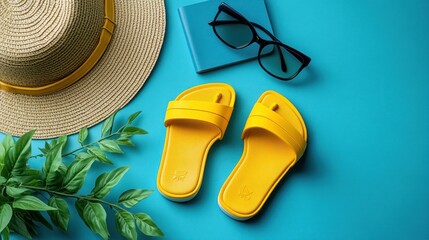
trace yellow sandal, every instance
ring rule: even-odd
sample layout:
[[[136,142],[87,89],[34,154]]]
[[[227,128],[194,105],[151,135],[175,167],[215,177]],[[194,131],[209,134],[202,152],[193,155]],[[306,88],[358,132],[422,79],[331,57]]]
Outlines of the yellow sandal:
[[[305,124],[300,114],[290,101],[278,93],[273,91],[267,91],[261,95],[251,112],[246,123],[242,136],[244,143],[243,155],[222,187],[219,194],[218,199],[219,206],[226,214],[235,219],[240,220],[245,220],[250,218],[257,214],[264,204],[275,187],[286,173],[297,161],[305,151],[307,139],[307,132]]]
[[[167,198],[174,201],[187,201],[193,198],[199,190],[202,182],[207,155],[214,142],[223,137],[233,110],[235,99],[235,91],[230,85],[222,83],[211,83],[193,87],[181,93],[175,100],[170,102],[166,113],[165,124],[167,129],[163,153],[157,179],[157,186],[161,194]]]

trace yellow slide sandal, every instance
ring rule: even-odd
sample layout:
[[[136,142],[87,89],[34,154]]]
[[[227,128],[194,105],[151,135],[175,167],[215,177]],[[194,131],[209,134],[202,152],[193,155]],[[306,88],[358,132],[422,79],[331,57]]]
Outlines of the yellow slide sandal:
[[[241,158],[224,184],[221,189],[218,198],[218,202],[220,207],[226,214],[235,219],[240,220],[246,220],[257,214],[264,204],[275,187],[286,173],[297,161],[305,151],[307,139],[307,132],[305,124],[300,114],[290,101],[278,93],[273,91],[267,91],[261,95],[251,112],[246,123],[242,136],[244,143],[244,150]]]
[[[167,109],[165,121],[165,125],[167,129],[163,153],[157,179],[157,186],[161,194],[167,198],[174,201],[187,201],[193,198],[199,190],[202,182],[207,155],[209,150],[216,140],[222,139],[232,113],[235,101],[235,91],[230,85],[222,83],[211,83],[193,87],[181,93],[175,100],[170,102]]]

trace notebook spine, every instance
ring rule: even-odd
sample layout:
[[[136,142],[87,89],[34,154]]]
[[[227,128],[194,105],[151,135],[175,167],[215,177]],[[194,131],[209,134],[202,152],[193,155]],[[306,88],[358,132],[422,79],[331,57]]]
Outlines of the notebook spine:
[[[190,53],[191,54],[194,66],[197,72],[201,72],[201,67],[199,66],[199,62],[198,55],[196,52],[195,45],[193,42],[193,37],[189,29],[189,27],[188,18],[186,13],[186,9],[182,7],[178,9],[183,28],[184,32],[186,36],[188,46]]]

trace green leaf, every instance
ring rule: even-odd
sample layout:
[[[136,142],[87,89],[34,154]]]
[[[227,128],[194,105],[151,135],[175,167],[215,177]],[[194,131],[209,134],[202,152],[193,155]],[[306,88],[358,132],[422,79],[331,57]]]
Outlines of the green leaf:
[[[16,198],[22,197],[22,196],[31,194],[33,191],[29,189],[23,188],[19,188],[8,186],[6,188],[6,194],[11,197]]]
[[[120,195],[118,203],[123,205],[128,208],[130,208],[132,207],[142,200],[146,198],[153,193],[153,190],[132,189],[131,189],[124,192]]]
[[[106,213],[104,209],[101,204],[89,202],[85,207],[83,211],[83,216],[89,227],[92,231],[100,235],[105,240],[109,238],[109,233],[107,228],[106,217]]]
[[[118,145],[120,145],[134,147],[135,145],[132,141],[132,140],[126,137],[121,137],[115,140]]]
[[[50,143],[49,144],[49,149],[50,149],[56,145],[58,144],[58,139],[52,139]]]
[[[73,161],[67,170],[66,174],[65,174],[62,186],[63,186],[63,189],[67,190],[68,193],[76,193],[82,186],[84,182],[88,172],[91,166],[94,161],[92,157],[91,158],[83,159],[77,159]]]
[[[128,119],[127,124],[131,124],[141,113],[141,111],[137,111],[139,112],[136,112],[129,116]]]
[[[21,183],[16,177],[12,177],[8,179],[7,180],[6,185],[9,186],[17,186],[21,184]]]
[[[30,181],[25,183],[25,185],[29,186],[42,187],[44,186],[42,185],[44,185],[42,181],[38,179],[34,179]]]
[[[26,168],[21,175],[17,176],[15,176],[12,178],[10,179],[14,179],[21,184],[29,185],[28,184],[29,182],[40,181],[39,179],[40,177],[40,173],[38,170],[34,169]]]
[[[88,227],[89,227],[89,226],[85,219],[84,220],[84,215],[83,213],[86,206],[89,202],[87,200],[81,199],[77,199],[75,203],[75,207],[78,213],[81,218],[85,223]]]
[[[67,135],[63,135],[58,138],[58,143],[59,143],[64,147],[66,145],[67,141]]]
[[[13,149],[10,149],[10,150],[6,152],[3,162],[1,163],[2,169],[0,173],[1,176],[8,178],[10,178],[10,172],[13,167],[14,162],[13,157]]]
[[[0,173],[2,170],[4,165],[4,161],[6,153],[7,153],[3,145],[1,143],[0,146]]]
[[[14,209],[14,215],[10,222],[8,226],[11,232],[15,232],[27,238],[28,239],[32,239],[32,235],[36,234],[34,229],[35,225],[33,221],[31,219],[26,221],[24,218],[23,213],[18,210],[16,212]]]
[[[83,127],[79,132],[78,137],[78,142],[82,145],[85,140],[87,139],[88,135],[88,129],[87,127]]]
[[[140,128],[132,126],[127,126],[129,127],[125,127],[123,131],[122,131],[123,133],[131,136],[134,135],[142,135],[147,134],[147,131],[144,130]]]
[[[4,146],[5,151],[7,151],[12,147],[13,147],[15,143],[14,144],[13,136],[12,138],[11,134],[6,134],[6,135],[3,140],[2,142],[3,148]]]
[[[163,232],[161,230],[153,221],[150,216],[144,213],[138,213],[134,215],[136,222],[136,224],[139,230],[146,235],[151,236],[164,236]]]
[[[99,145],[101,149],[102,150],[108,152],[115,153],[119,153],[123,154],[123,152],[119,146],[115,141],[106,139],[100,142],[99,141]]]
[[[51,141],[51,143],[50,143],[47,141],[46,140],[44,145],[46,146],[43,148],[39,148],[39,150],[44,154],[42,155],[46,155],[53,146],[56,146],[57,144],[57,140],[55,139]],[[54,141],[55,143],[54,145],[53,143]],[[52,147],[51,146],[52,143]]]
[[[61,179],[62,178],[58,178],[58,174],[57,171],[62,162],[62,144],[58,144],[51,149],[50,149],[46,156],[46,160],[45,163],[42,168],[42,176],[43,178],[46,182],[46,186],[54,186],[60,183]]]
[[[128,240],[136,240],[137,238],[137,233],[136,231],[134,218],[132,214],[126,211],[122,210],[119,210],[115,215],[115,224],[118,231],[122,236]]]
[[[2,176],[14,176],[19,175],[26,169],[26,165],[31,155],[31,139],[35,132],[35,130],[28,132],[21,136],[13,147],[9,149],[8,153],[5,157],[4,166],[2,170]]]
[[[4,205],[0,205],[0,232],[2,232],[6,227],[9,223],[12,217],[13,213],[11,206],[8,204],[2,204]]]
[[[81,152],[76,155],[76,159],[84,159],[92,157],[94,157],[93,155],[86,152]]]
[[[0,177],[0,184],[2,184],[6,182],[7,180],[5,177],[1,176]]]
[[[49,182],[46,182],[43,184],[42,185],[46,186],[48,189],[57,190],[61,189],[63,180],[65,175],[60,173],[60,171],[58,170],[52,174],[53,178],[52,176],[53,181]]]
[[[3,231],[1,231],[1,233],[3,236],[4,240],[10,240],[10,232],[8,227],[5,227]]]
[[[44,148],[38,148],[42,153],[42,155],[46,155],[48,152],[48,150]]]
[[[95,157],[97,160],[103,163],[110,164],[110,165],[114,165],[114,163],[110,160],[109,160],[104,152],[100,149],[96,147],[93,147],[88,149],[88,153]]]
[[[27,168],[19,175],[13,177],[15,180],[22,184],[26,184],[26,186],[28,182],[31,182],[39,179],[40,177],[40,173],[38,170],[34,169]]]
[[[110,134],[112,130],[113,125],[115,116],[116,116],[117,111],[115,111],[112,115],[105,120],[102,125],[101,136],[103,136],[107,134]]]
[[[96,181],[95,186],[91,192],[92,195],[97,198],[102,198],[109,194],[112,188],[117,185],[123,176],[128,170],[130,168],[126,167],[121,167],[109,172],[107,172],[102,174],[98,177]]]
[[[48,213],[52,222],[63,231],[66,232],[67,230],[68,225],[70,217],[70,213],[69,211],[67,202],[63,199],[55,197],[53,197],[48,201],[48,205],[54,208],[58,208],[58,211],[49,211]]]
[[[43,211],[58,210],[55,208],[51,207],[47,205],[39,199],[33,196],[29,195],[16,199],[12,204],[13,208],[21,209],[26,210]]]
[[[62,175],[65,175],[67,171],[68,167],[63,163],[62,162],[58,168],[58,172]]]
[[[47,151],[51,148],[50,144],[46,141],[45,142],[45,148]]]

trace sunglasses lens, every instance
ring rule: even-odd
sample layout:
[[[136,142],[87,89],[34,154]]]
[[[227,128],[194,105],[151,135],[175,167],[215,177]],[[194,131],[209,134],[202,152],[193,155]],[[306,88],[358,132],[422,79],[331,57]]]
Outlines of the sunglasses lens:
[[[245,23],[222,11],[217,15],[213,25],[214,26],[214,30],[219,38],[224,42],[231,47],[236,48],[242,48],[248,45],[252,41],[253,37],[253,33],[249,26]]]
[[[272,50],[268,53],[263,55],[264,56],[259,55],[259,60],[262,67],[268,72],[282,79],[289,79],[294,77],[300,69],[303,64],[303,59],[298,55],[286,49],[283,45],[277,44],[268,44],[263,47],[260,52],[268,52],[267,49]]]

